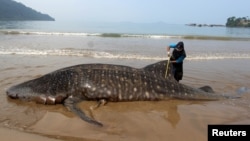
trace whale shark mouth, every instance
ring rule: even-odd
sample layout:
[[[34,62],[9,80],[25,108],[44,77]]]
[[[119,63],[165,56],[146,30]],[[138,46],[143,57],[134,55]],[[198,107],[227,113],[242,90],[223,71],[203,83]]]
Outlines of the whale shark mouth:
[[[30,88],[20,88],[12,87],[6,91],[6,93],[10,98],[15,99],[29,99],[28,91],[30,91]]]
[[[35,101],[37,103],[50,105],[59,104],[63,103],[63,102],[68,96],[64,94],[58,94],[54,96],[52,95],[39,94],[34,92],[31,88],[25,87],[21,88],[17,87],[12,87],[6,91],[7,96],[13,99],[19,99],[27,101]]]

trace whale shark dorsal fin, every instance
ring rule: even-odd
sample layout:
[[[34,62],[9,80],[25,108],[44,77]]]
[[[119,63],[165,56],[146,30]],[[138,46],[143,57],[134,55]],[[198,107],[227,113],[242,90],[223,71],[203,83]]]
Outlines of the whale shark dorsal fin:
[[[145,70],[143,71],[148,71],[150,72],[158,75],[165,78],[165,74],[166,75],[166,79],[175,80],[174,77],[174,75],[172,73],[172,66],[170,63],[168,66],[167,76],[166,74],[166,70],[168,62],[168,60],[162,60],[164,61],[157,62],[153,64],[148,65],[141,69]]]
[[[205,85],[207,86],[205,86],[198,88],[206,92],[211,93],[215,93],[213,89],[212,88],[212,87]]]

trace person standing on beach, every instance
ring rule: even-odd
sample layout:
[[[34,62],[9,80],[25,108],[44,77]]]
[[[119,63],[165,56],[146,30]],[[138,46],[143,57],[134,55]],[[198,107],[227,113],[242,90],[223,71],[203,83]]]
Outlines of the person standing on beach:
[[[185,50],[184,47],[184,43],[181,41],[176,44],[171,44],[168,46],[167,47],[167,53],[169,58],[170,56],[170,63],[172,64],[173,68],[172,72],[174,75],[174,77],[178,83],[180,79],[181,80],[182,80],[183,74],[183,62],[186,56]],[[173,51],[171,56],[170,52],[170,48],[174,48],[175,49]]]

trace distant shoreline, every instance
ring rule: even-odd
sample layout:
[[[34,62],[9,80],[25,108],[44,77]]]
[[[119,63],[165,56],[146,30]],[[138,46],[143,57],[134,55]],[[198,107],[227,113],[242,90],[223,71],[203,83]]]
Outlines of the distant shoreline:
[[[15,1],[9,0],[1,0],[0,3],[0,21],[55,21],[55,19],[49,15],[48,14],[44,14],[33,9],[24,5],[24,4]]]
[[[186,24],[184,25],[189,26],[202,27],[225,27],[225,25],[217,24],[199,24],[195,23],[189,23],[191,24]]]

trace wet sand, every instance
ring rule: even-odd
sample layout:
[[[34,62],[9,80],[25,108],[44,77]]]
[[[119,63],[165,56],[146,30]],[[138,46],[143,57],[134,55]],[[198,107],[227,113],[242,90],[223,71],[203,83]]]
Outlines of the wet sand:
[[[50,106],[10,99],[6,97],[5,90],[9,87],[15,84],[38,77],[42,75],[61,68],[83,63],[92,63],[96,62],[101,63],[121,64],[136,67],[141,67],[157,61],[128,60],[130,59],[121,60],[85,58],[77,57],[47,57],[7,55],[0,56],[1,63],[0,74],[0,100],[1,104],[0,121],[0,135],[1,139],[12,140],[14,136],[9,136],[14,133],[18,139],[31,140],[57,139],[64,140],[84,140],[97,141],[102,140],[107,141],[128,140],[132,141],[145,140],[166,140],[177,141],[181,140],[192,141],[203,141],[207,140],[207,124],[250,124],[250,93],[243,94],[241,99],[213,101],[196,101],[174,100],[151,102],[131,102],[109,103],[93,111],[88,108],[96,103],[94,102],[82,102],[79,106],[86,111],[88,115],[103,123],[104,127],[96,127],[85,122],[61,105],[56,105]],[[184,65],[184,79],[180,82],[195,87],[200,87],[204,85],[211,85],[216,92],[235,94],[237,89],[244,86],[250,87],[249,77],[250,64],[248,60],[235,60],[186,61]]]
[[[12,141],[17,141],[15,140],[22,141],[35,141],[33,140],[40,141],[61,141],[56,139],[55,139],[42,136],[37,135],[35,134],[27,133],[11,129],[5,128],[0,128],[0,134],[1,140]]]

